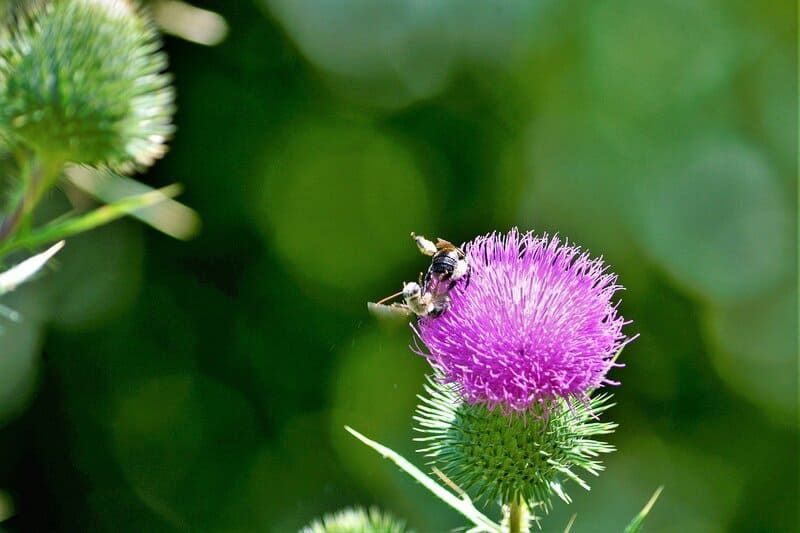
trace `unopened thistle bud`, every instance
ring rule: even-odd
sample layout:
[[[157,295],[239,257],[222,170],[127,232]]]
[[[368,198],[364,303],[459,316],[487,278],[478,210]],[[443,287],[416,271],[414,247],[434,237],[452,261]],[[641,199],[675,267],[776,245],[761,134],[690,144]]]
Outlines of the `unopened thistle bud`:
[[[534,513],[539,509],[550,510],[552,493],[569,503],[567,489],[570,483],[589,489],[588,484],[582,476],[586,473],[596,475],[604,468],[597,455],[615,450],[612,446],[592,437],[612,433],[617,426],[609,422],[599,422],[596,417],[611,406],[609,394],[592,397],[586,404],[578,403],[569,407],[564,400],[556,400],[545,416],[539,403],[525,416],[503,414],[500,409],[491,410],[482,404],[469,404],[461,398],[454,385],[430,379],[415,418],[417,429],[426,436],[416,439],[426,445],[421,451],[454,483],[477,498],[485,501],[522,502]]]
[[[172,133],[173,93],[168,75],[164,73],[167,57],[159,51],[161,44],[155,28],[136,1],[120,0],[53,0],[31,2],[16,15],[16,21],[0,41],[0,129],[7,143],[18,143],[34,150],[38,155],[52,164],[70,162],[109,167],[121,171],[130,171],[150,165],[166,151],[165,142]]]
[[[320,520],[316,520],[302,529],[300,533],[403,533],[408,531],[403,522],[397,520],[390,515],[382,512],[375,508],[371,508],[367,511],[360,508],[346,509],[332,514],[327,514]]]

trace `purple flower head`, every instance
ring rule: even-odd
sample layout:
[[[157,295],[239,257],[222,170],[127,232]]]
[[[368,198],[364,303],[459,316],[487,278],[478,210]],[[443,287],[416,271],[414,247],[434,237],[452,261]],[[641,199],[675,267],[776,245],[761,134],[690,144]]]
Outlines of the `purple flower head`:
[[[621,331],[626,322],[617,312],[618,303],[611,300],[621,287],[601,259],[593,259],[586,253],[555,236],[536,236],[513,229],[506,235],[492,234],[475,238],[464,247],[471,272],[469,285],[461,280],[451,293],[451,307],[440,318],[420,319],[415,330],[429,351],[424,354],[447,382],[456,383],[465,401],[471,404],[485,404],[491,409],[498,407],[506,413],[546,412],[551,399],[586,399],[590,391],[604,384],[617,384],[605,378],[616,354],[629,340]]]

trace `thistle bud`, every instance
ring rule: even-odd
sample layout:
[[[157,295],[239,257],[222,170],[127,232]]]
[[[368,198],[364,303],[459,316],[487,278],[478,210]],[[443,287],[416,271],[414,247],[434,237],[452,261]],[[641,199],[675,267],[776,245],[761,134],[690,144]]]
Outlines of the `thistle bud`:
[[[369,532],[392,533],[403,533],[408,531],[404,524],[391,516],[372,507],[368,511],[358,508],[353,509],[345,509],[332,514],[327,514],[320,520],[316,520],[309,525],[301,529],[301,533],[364,533]]]
[[[0,130],[7,143],[24,145],[53,166],[69,162],[108,167],[120,171],[130,171],[150,165],[166,151],[165,142],[171,134],[174,96],[169,77],[163,72],[167,63],[157,31],[138,4],[127,0],[55,0],[46,2],[34,2],[15,16],[15,21],[0,41]]]
[[[427,436],[416,439],[425,443],[422,453],[455,484],[482,501],[521,502],[534,512],[542,508],[546,513],[551,507],[551,495],[555,494],[567,503],[571,500],[565,489],[571,482],[588,490],[589,486],[581,476],[581,471],[596,475],[605,468],[597,458],[599,454],[613,451],[614,447],[591,437],[613,432],[617,424],[597,421],[596,417],[611,406],[609,394],[593,396],[584,403],[568,404],[566,400],[556,399],[546,406],[536,403],[531,406],[536,412],[504,414],[501,409],[492,409],[481,403],[471,404],[463,400],[453,384],[443,384],[440,379],[429,378],[426,397],[422,397],[415,418],[418,430]]]

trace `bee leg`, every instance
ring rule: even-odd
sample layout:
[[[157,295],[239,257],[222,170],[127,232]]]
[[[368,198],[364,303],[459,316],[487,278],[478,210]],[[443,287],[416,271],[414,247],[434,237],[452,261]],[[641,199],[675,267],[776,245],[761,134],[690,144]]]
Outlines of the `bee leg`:
[[[467,268],[466,272],[459,276],[451,275],[446,278],[450,280],[450,282],[448,285],[448,291],[452,290],[456,285],[459,280],[464,279],[465,281],[465,289],[469,286],[471,274],[471,269]]]
[[[449,278],[448,276],[449,282],[447,288],[447,292],[451,291],[456,285],[458,280],[450,276]]]
[[[423,291],[429,292],[432,279],[432,274],[430,270],[428,270],[423,277],[422,273],[420,273],[420,284],[423,288]]]
[[[441,316],[445,312],[449,309],[450,303],[449,298],[445,298],[436,302],[432,307],[430,311],[427,316],[433,318],[437,318]]]

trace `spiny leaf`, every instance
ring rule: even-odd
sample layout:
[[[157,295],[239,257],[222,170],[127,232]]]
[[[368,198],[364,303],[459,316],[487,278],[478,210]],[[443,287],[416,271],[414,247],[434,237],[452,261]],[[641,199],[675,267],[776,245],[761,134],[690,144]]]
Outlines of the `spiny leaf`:
[[[415,479],[435,495],[471,521],[476,527],[470,530],[478,532],[499,533],[503,532],[501,526],[495,523],[475,508],[466,493],[460,498],[445,489],[432,479],[417,468],[407,460],[392,450],[366,437],[348,426],[344,426],[346,430],[362,442],[372,448],[386,458],[390,460]]]

